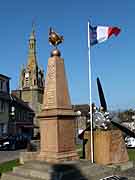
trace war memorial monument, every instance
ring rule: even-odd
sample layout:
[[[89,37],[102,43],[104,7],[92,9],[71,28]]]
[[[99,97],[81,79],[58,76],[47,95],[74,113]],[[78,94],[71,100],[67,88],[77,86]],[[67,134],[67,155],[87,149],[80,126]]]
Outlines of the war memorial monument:
[[[21,153],[20,157],[20,161],[22,165],[14,168],[12,172],[4,173],[1,179],[4,180],[72,180],[98,180],[105,179],[105,177],[110,176],[110,179],[122,179],[122,175],[124,171],[132,166],[133,164],[128,162],[127,152],[125,148],[121,133],[119,130],[115,130],[101,131],[94,132],[95,156],[95,162],[93,163],[89,160],[79,160],[79,156],[76,150],[75,141],[75,130],[74,123],[76,115],[72,109],[72,104],[71,104],[66,75],[64,64],[64,60],[61,56],[61,51],[56,47],[65,39],[50,28],[49,35],[49,41],[55,48],[51,52],[50,58],[48,59],[48,63],[45,84],[43,104],[42,111],[37,117],[40,123],[40,150],[35,152],[25,152]],[[88,139],[90,139],[89,132],[85,132]],[[90,153],[90,146],[88,141],[87,148]],[[133,180],[134,178],[129,178],[129,180]]]

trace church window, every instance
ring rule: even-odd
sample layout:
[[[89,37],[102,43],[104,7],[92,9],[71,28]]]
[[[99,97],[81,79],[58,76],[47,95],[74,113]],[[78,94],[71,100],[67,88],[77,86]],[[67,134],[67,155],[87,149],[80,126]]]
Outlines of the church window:
[[[29,77],[29,73],[26,73],[25,76],[27,79]]]
[[[26,83],[26,86],[29,86],[29,78],[26,77],[25,79]]]
[[[29,72],[25,73],[25,86],[28,87],[29,85],[29,73],[27,73]]]
[[[34,48],[34,44],[32,42],[30,45],[30,49],[33,49]]]

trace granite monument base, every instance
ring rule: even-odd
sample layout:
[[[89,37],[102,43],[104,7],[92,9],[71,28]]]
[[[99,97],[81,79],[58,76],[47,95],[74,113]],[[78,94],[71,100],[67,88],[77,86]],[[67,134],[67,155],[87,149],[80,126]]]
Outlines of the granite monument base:
[[[94,139],[94,162],[98,164],[108,165],[109,164],[116,164],[128,162],[128,160],[129,160],[127,151],[124,140],[122,134],[123,133],[119,130],[108,130],[106,131],[98,130],[93,132]],[[87,143],[85,146],[85,151],[86,159],[90,160],[91,158],[90,141],[90,131],[86,131],[88,132],[85,132],[84,139],[88,139]]]

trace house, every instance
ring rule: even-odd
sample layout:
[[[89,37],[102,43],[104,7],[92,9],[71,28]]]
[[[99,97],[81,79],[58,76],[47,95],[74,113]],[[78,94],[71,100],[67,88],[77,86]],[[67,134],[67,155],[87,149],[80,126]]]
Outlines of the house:
[[[75,127],[75,141],[78,145],[79,144],[81,143],[79,139],[78,138],[78,134],[80,134],[85,128],[86,130],[87,125],[89,122],[89,111],[90,109],[88,104],[75,104],[77,105],[72,105],[73,109],[76,114]]]
[[[80,129],[85,129],[87,125],[87,123],[89,119],[89,105],[87,104],[77,104],[72,106],[75,113],[76,113],[77,117],[77,123],[76,121],[77,125],[77,128]]]
[[[10,92],[9,86],[9,82],[10,78],[2,74],[0,74],[0,136],[1,136],[8,133],[8,129],[9,113],[9,107],[10,97],[9,90]]]
[[[29,106],[27,103],[20,99],[16,96],[13,94],[11,94],[10,97],[11,101],[10,102],[10,112],[9,117],[8,130],[8,134],[11,135],[18,135],[20,134],[31,138],[33,136],[34,120],[35,113],[34,112]]]

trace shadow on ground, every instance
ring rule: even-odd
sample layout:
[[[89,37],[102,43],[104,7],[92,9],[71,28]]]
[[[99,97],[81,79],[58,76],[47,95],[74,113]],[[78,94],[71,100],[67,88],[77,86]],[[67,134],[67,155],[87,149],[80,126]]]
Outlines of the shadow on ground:
[[[75,165],[61,164],[57,164],[53,166],[52,169],[51,176],[51,180],[88,180]]]

